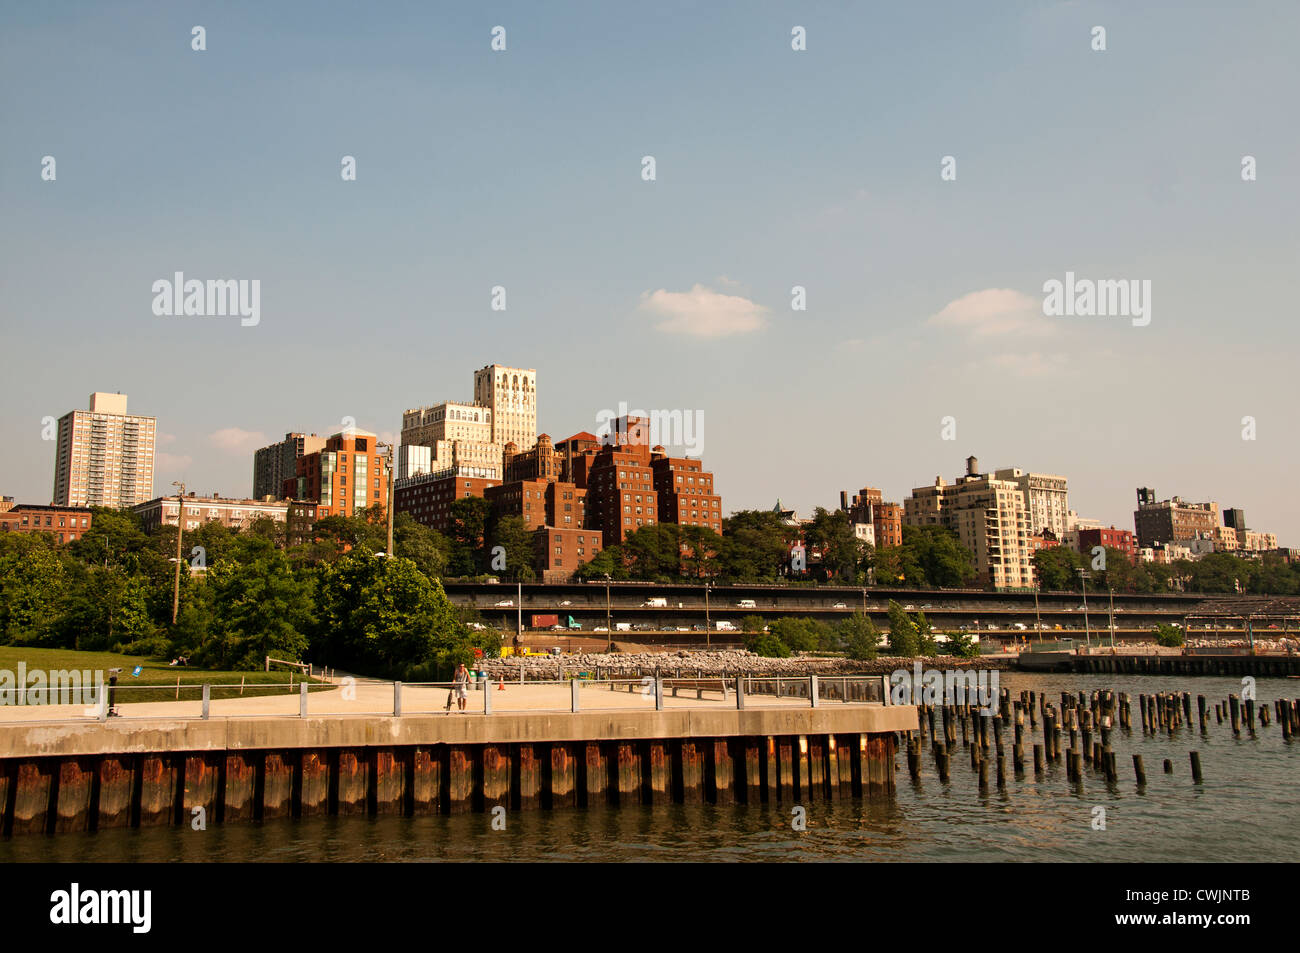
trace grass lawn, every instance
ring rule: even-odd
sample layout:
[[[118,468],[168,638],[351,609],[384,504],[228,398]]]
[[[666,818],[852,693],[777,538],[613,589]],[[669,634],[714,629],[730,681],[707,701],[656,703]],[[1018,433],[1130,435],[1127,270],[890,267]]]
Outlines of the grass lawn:
[[[214,671],[182,666],[171,666],[164,660],[112,653],[8,646],[0,646],[0,670],[11,671],[16,679],[19,662],[25,663],[27,671],[86,670],[103,673],[104,684],[108,683],[110,668],[120,668],[118,687],[151,686],[149,691],[121,691],[117,693],[117,703],[178,700],[196,700],[202,697],[201,686],[206,683],[216,686],[211,691],[211,698],[226,698],[299,692],[298,686],[303,680],[301,673],[285,671]],[[315,684],[309,691],[328,689],[328,684]],[[137,665],[143,667],[140,676],[131,674]]]

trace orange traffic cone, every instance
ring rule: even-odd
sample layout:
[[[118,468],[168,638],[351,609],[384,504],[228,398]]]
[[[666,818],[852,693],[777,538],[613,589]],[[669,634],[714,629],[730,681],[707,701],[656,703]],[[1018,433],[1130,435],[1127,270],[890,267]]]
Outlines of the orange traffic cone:
[[[504,691],[504,676],[499,676],[498,691]]]

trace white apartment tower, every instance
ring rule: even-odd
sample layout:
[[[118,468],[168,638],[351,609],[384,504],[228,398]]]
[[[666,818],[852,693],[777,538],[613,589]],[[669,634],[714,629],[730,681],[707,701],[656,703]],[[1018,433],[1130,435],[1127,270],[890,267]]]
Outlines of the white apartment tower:
[[[996,480],[1015,483],[1021,488],[1028,514],[1030,535],[1038,535],[1046,528],[1053,533],[1058,541],[1063,540],[1067,531],[1071,529],[1067,477],[1057,475],[1025,472],[1017,468],[996,469],[993,476]]]
[[[536,375],[535,369],[523,369],[491,364],[474,373],[474,403],[491,409],[492,442],[502,446],[509,442],[514,442],[519,450],[530,450],[536,445],[537,435]]]
[[[99,506],[123,508],[146,502],[153,498],[156,426],[156,418],[127,414],[128,395],[97,392],[89,396],[89,410],[75,410],[64,415],[58,422],[53,501],[56,506]]]
[[[934,486],[915,488],[911,497],[904,501],[904,523],[908,525],[941,525],[956,532],[963,546],[973,553],[978,583],[996,588],[1028,588],[1034,586],[1034,572],[1031,557],[1029,515],[1018,483],[979,473],[976,457],[967,460],[967,473],[951,484],[936,476]]]

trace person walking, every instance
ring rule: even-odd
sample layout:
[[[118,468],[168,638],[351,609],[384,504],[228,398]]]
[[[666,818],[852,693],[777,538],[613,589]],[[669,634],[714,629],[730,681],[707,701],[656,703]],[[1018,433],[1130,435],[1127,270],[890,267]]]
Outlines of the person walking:
[[[458,708],[462,713],[466,709],[469,678],[469,674],[466,666],[462,662],[457,668],[454,675],[453,682]]]

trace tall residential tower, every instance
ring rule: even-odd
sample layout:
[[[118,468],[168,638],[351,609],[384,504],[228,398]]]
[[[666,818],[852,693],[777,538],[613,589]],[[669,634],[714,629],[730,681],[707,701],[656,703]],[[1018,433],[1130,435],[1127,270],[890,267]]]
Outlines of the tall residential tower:
[[[127,414],[128,395],[97,392],[89,396],[89,410],[74,410],[64,415],[58,422],[54,483],[52,503],[56,506],[70,507],[97,506],[125,508],[150,500],[153,496],[156,426],[156,418]]]

